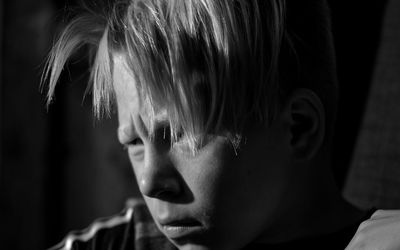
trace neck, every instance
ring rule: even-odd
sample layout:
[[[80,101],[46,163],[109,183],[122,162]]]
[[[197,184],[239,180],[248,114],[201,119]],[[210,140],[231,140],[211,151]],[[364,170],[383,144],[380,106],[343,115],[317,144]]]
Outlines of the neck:
[[[285,210],[287,211],[281,213],[280,219],[272,233],[268,231],[268,236],[264,235],[259,238],[267,239],[260,242],[269,243],[279,243],[331,233],[338,231],[360,220],[366,214],[344,200],[336,185],[335,181],[331,173],[327,170],[327,166],[311,167],[307,174],[300,179],[298,175],[295,178],[304,180],[301,182],[292,180],[298,184],[286,192],[290,200],[286,203]]]
[[[364,212],[356,208],[345,200],[337,186],[332,174],[329,173],[324,176],[320,175],[315,177],[314,180],[310,180],[311,185],[309,185],[306,191],[309,196],[304,199],[307,205],[300,212],[297,222],[299,226],[298,229],[301,232],[298,236],[299,238],[308,237],[332,233],[340,230],[359,221],[364,216]]]

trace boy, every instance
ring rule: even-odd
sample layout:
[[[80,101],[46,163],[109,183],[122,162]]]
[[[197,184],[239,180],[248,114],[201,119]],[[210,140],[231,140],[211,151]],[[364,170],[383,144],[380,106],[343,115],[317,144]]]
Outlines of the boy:
[[[335,185],[330,169],[330,155],[337,96],[334,52],[326,3],[320,0],[298,1],[266,0],[124,0],[115,2],[99,11],[92,10],[74,19],[64,31],[51,53],[46,74],[50,79],[48,97],[50,103],[57,80],[68,57],[82,45],[88,44],[94,53],[91,74],[94,110],[96,115],[109,114],[115,103],[119,122],[118,139],[127,149],[146,206],[137,201],[132,202],[123,214],[95,223],[86,231],[72,233],[54,249],[288,249],[304,247],[308,249],[345,249],[355,233],[360,223],[372,214],[360,211],[343,200]]]

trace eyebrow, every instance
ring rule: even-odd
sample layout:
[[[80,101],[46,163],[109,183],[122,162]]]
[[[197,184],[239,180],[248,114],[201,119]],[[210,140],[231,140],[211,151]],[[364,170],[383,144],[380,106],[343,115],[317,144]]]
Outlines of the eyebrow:
[[[126,125],[119,126],[117,130],[118,140],[119,138],[120,143],[124,145],[127,144],[135,138],[139,136],[139,134],[137,130],[136,129],[134,122],[133,122]],[[153,132],[157,131],[158,129],[166,127],[170,125],[169,121],[168,120],[164,114],[157,117],[156,115],[153,126]],[[145,136],[149,136],[149,130],[146,126],[141,116],[139,116],[139,121],[138,127],[139,125],[139,129]]]

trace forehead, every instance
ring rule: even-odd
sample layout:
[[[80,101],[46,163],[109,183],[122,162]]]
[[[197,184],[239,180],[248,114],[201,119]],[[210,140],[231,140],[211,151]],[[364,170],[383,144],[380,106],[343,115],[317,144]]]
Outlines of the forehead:
[[[136,85],[137,84],[135,78],[133,74],[129,69],[123,56],[121,55],[113,55],[113,85],[116,96],[119,114],[122,112],[126,112],[128,111],[138,113],[139,111],[139,97]]]
[[[117,104],[119,125],[119,134],[124,131],[130,131],[135,129],[135,120],[140,120],[146,127],[148,131],[151,128],[153,123],[157,121],[163,121],[167,118],[166,109],[154,109],[149,102],[143,100],[138,90],[137,81],[126,62],[125,58],[121,55],[113,55],[113,87],[115,92]]]

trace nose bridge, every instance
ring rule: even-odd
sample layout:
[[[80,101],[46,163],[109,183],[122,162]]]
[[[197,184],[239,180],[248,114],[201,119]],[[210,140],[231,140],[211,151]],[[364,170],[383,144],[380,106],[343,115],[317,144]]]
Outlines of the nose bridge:
[[[156,146],[150,143],[146,147],[145,151],[146,153],[145,158],[145,162],[139,180],[139,186],[141,191],[143,195],[150,197],[163,199],[178,195],[180,191],[180,179],[179,174],[172,161],[168,151],[158,149]]]

